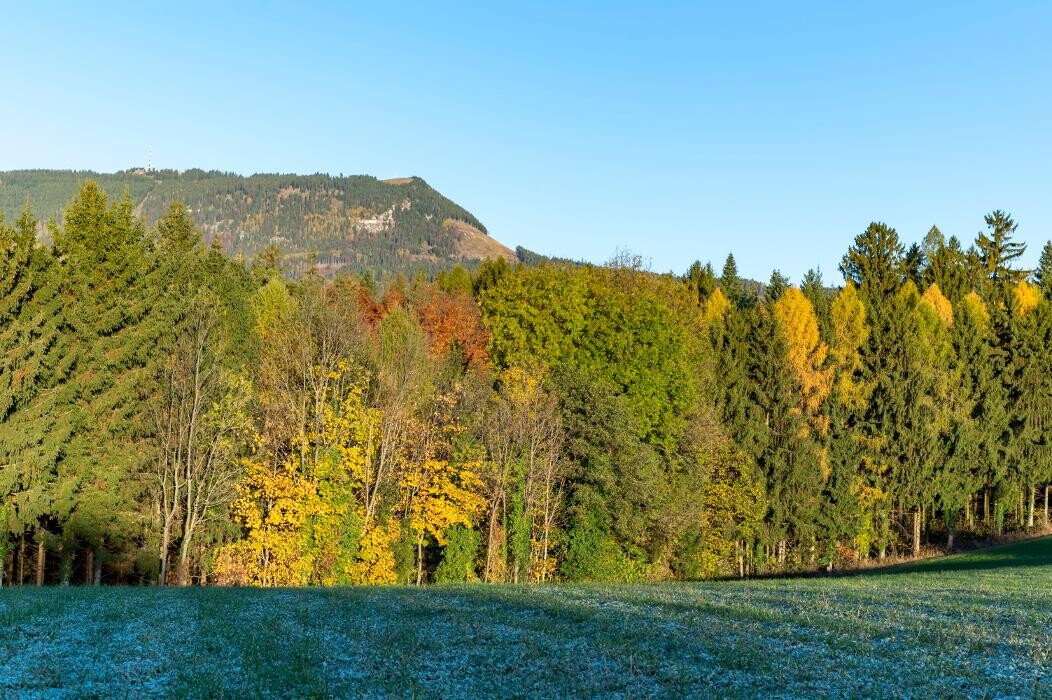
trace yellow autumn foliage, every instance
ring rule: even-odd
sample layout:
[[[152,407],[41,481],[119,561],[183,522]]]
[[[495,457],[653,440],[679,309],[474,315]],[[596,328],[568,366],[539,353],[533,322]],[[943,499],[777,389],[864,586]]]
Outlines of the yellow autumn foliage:
[[[990,314],[983,299],[973,290],[963,297],[960,305],[962,313],[967,313],[978,322],[981,327],[988,327],[990,320]]]
[[[866,385],[856,379],[855,375],[861,369],[862,363],[860,350],[869,338],[870,331],[866,319],[866,311],[855,286],[849,281],[832,302],[831,309],[831,329],[830,359],[836,373],[836,382],[837,398],[841,404],[849,408],[858,409],[866,402],[868,391]]]
[[[471,526],[473,517],[485,506],[486,501],[480,495],[482,484],[477,472],[479,465],[472,463],[458,465],[446,460],[428,458],[404,475],[403,486],[413,496],[408,510],[410,528],[420,537],[430,535],[441,545],[446,544],[445,531],[453,525]]]
[[[921,298],[921,302],[928,307],[941,322],[947,327],[952,326],[953,322],[953,308],[951,303],[942,293],[938,285],[934,284],[930,285]]]
[[[832,386],[832,368],[825,365],[828,352],[827,344],[820,337],[817,318],[810,300],[795,286],[789,288],[774,305],[774,315],[788,348],[788,362],[801,392],[801,409],[810,416],[816,414]]]
[[[394,584],[398,581],[394,551],[393,547],[400,535],[400,524],[398,520],[391,518],[385,522],[372,525],[362,535],[356,560],[349,565],[347,573],[351,583],[358,585],[385,585]]]
[[[1013,294],[1015,301],[1015,307],[1019,314],[1025,316],[1038,306],[1042,299],[1042,295],[1039,287],[1024,279],[1017,283],[1013,289]]]
[[[722,320],[731,307],[731,303],[720,289],[716,288],[703,305],[702,316],[706,324],[710,324],[716,321]]]
[[[275,470],[263,463],[249,460],[245,464],[245,475],[231,509],[233,514],[242,524],[246,532],[243,539],[219,549],[216,555],[215,576],[219,582],[270,587],[277,586],[299,586],[308,584],[315,560],[305,543],[305,524],[322,509],[315,485],[300,474],[290,459]]]

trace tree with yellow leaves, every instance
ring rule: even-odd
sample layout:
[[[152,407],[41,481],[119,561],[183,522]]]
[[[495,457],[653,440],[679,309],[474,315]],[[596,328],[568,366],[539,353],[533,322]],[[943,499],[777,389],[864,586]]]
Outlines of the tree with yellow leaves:
[[[829,392],[832,384],[833,368],[825,366],[828,350],[826,343],[820,339],[817,316],[811,303],[798,287],[792,285],[774,304],[774,314],[787,348],[787,360],[800,390],[800,411],[811,420],[817,418],[821,406]],[[814,425],[821,432],[825,432],[824,426]]]
[[[860,375],[862,368],[861,350],[869,338],[870,331],[867,321],[865,308],[854,284],[849,281],[832,302],[830,313],[831,317],[832,335],[830,343],[830,361],[835,371],[837,403],[854,410],[860,409],[867,399],[867,388]]]
[[[863,379],[862,349],[868,341],[870,332],[865,308],[855,285],[850,280],[832,301],[830,308],[830,341],[829,360],[834,373],[828,412],[830,423],[829,456],[830,476],[826,483],[826,496],[823,506],[829,545],[827,566],[833,567],[835,550],[841,544],[853,543],[856,550],[864,555],[876,537],[878,526],[875,515],[884,495],[880,487],[872,486],[862,475],[865,466],[864,439],[860,424],[868,399],[871,385]]]
[[[309,584],[314,567],[314,558],[308,545],[307,528],[310,519],[323,510],[315,485],[300,473],[294,461],[288,460],[275,469],[262,462],[246,460],[245,476],[231,510],[244,528],[245,534],[241,539],[217,550],[214,576],[219,583],[264,586],[300,586]]]
[[[446,545],[446,530],[455,525],[473,526],[473,518],[485,507],[485,501],[478,493],[482,485],[477,473],[478,465],[474,463],[455,464],[448,460],[427,458],[418,463],[403,475],[402,487],[406,495],[405,511],[409,527],[415,536],[417,552],[417,586],[423,582],[423,548],[426,537],[430,536],[440,545]]]

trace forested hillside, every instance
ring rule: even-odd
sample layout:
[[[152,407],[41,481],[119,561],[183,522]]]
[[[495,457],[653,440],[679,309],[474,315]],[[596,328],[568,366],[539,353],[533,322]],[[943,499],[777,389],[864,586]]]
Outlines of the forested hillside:
[[[485,227],[469,212],[442,196],[419,177],[384,181],[368,176],[288,175],[261,174],[248,177],[214,171],[147,171],[139,169],[110,174],[78,171],[24,171],[0,172],[0,209],[10,221],[19,215],[27,201],[42,221],[53,218],[61,224],[65,207],[82,183],[91,179],[115,196],[127,193],[135,211],[151,227],[175,201],[183,203],[208,242],[218,239],[226,253],[252,259],[270,244],[282,252],[284,271],[297,277],[313,265],[317,273],[329,276],[342,268],[382,276],[422,268],[432,270],[448,268],[457,262],[497,257],[513,259],[516,254],[488,236]]]
[[[731,257],[720,275],[698,262],[682,277],[647,273],[628,255],[600,267],[551,262],[526,267],[498,258],[477,266],[376,282],[372,275],[288,277],[272,250],[246,261],[207,243],[188,206],[176,203],[154,213],[87,181],[40,245],[30,210],[0,228],[0,568],[5,582],[219,583],[270,586],[448,582],[634,581],[715,577],[854,566],[870,558],[919,553],[926,542],[952,549],[956,539],[1030,529],[1048,520],[1048,485],[1052,478],[1052,243],[1031,275],[1014,265],[1023,249],[1010,216],[997,210],[969,248],[933,228],[923,242],[907,248],[893,228],[873,222],[849,243],[841,267],[845,282],[832,289],[813,271],[796,287],[776,271],[761,292],[742,284]]]

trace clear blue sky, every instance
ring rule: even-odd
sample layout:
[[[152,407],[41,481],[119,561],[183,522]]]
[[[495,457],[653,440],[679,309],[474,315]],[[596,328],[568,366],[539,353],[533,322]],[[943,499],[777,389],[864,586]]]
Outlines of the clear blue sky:
[[[86,11],[59,4],[2,1],[0,169],[37,167],[112,170],[143,163],[150,145],[156,167],[293,172],[367,173],[383,177],[418,175],[476,214],[500,241],[550,254],[603,262],[621,247],[651,258],[653,269],[683,271],[695,257],[719,265],[732,249],[742,274],[765,279],[776,266],[796,280],[811,266],[821,266],[828,282],[841,280],[835,266],[853,236],[874,219],[888,221],[909,241],[920,239],[932,223],[970,242],[993,207],[1014,213],[1033,262],[1052,225],[1052,2],[836,3],[613,4],[470,3],[212,3],[89,4]]]

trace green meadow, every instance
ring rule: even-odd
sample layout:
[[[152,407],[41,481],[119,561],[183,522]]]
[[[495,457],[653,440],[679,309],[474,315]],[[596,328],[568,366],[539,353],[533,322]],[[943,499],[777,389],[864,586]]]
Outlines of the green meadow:
[[[1048,538],[852,576],[639,585],[457,586],[302,589],[49,587],[5,589],[0,595],[0,697],[158,696],[193,697],[297,697],[396,696],[439,697],[599,695],[629,697],[703,695],[758,697],[987,697],[1052,696],[1052,539]]]

